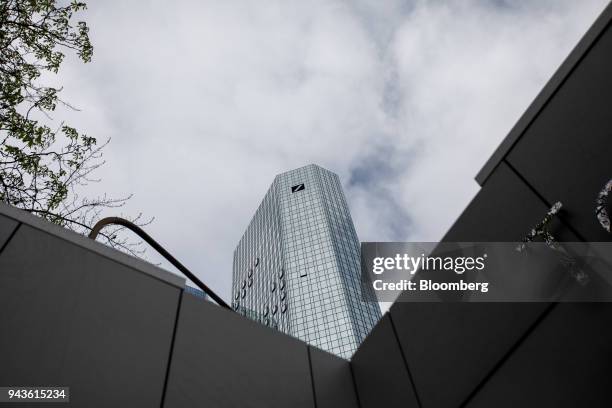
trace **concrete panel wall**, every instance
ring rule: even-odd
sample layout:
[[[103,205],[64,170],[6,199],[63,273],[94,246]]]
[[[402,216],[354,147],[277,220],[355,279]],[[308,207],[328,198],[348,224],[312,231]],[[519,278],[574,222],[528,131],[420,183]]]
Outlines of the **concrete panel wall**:
[[[71,405],[93,407],[124,406],[147,407],[160,405],[170,351],[170,346],[180,291],[177,287],[153,278],[26,224],[22,224],[0,255],[0,319],[2,330],[0,337],[0,385],[46,385],[67,386],[71,387]]]
[[[309,348],[305,343],[260,325],[206,301],[183,292],[184,279],[53,225],[18,210],[0,204],[0,327],[0,385],[63,385],[71,388],[71,407],[128,406],[133,407],[206,405],[210,406],[323,407],[355,408],[358,404],[349,362],[314,348]]]
[[[610,387],[612,379],[612,327],[609,323],[612,318],[612,303],[565,303],[557,305],[482,387],[467,404],[468,408],[485,407],[511,408],[518,407],[544,407],[567,408],[579,407],[604,408],[612,406],[612,391]]]
[[[189,296],[183,296],[177,329],[164,407],[168,408],[201,406],[222,407],[275,407],[314,408],[313,389],[307,347],[305,343],[254,322],[232,312]]]
[[[349,361],[345,360],[313,347],[309,346],[311,365],[315,392],[316,408],[358,408],[359,404],[357,398],[356,390]]]
[[[386,314],[363,342],[351,360],[361,408],[372,408],[385,407],[389,408],[400,407],[406,408],[419,407],[418,397],[412,385],[409,369],[403,356],[390,317]]]
[[[538,197],[536,193],[528,186],[520,178],[506,163],[501,162],[483,187],[441,240],[448,242],[520,242],[530,231],[535,225],[543,219],[550,207]],[[549,230],[560,241],[572,242],[579,239],[556,217],[549,226]]]
[[[471,303],[409,303],[396,302],[391,309],[391,315],[395,324],[402,349],[409,363],[417,391],[424,407],[455,407],[460,405],[537,320],[549,308],[549,304],[539,303],[533,304],[501,303],[485,304]],[[444,241],[471,242],[503,241],[518,242],[546,213],[548,208],[503,162],[445,236]],[[557,220],[552,231],[570,240],[576,239]],[[445,384],[445,392],[440,392],[440,384]]]
[[[610,109],[612,104],[612,30],[609,25],[584,58],[531,125],[507,156],[507,161],[548,203],[560,201],[565,205],[561,217],[576,230],[582,239],[589,241],[612,241],[612,235],[601,227],[595,215],[595,200],[598,193],[612,177],[612,123]]]
[[[560,216],[566,230],[575,233],[575,240],[594,241],[611,241],[612,236],[601,228],[595,216],[595,199],[599,191],[612,176],[610,157],[612,150],[612,124],[609,107],[612,96],[612,31],[610,24],[612,9],[610,5],[598,23],[600,31],[572,71],[510,150],[504,160],[521,179],[548,205],[559,200],[564,204]],[[612,319],[612,305],[606,303],[554,304],[511,354],[503,361],[493,375],[474,392],[467,406],[522,406],[571,407],[575,406],[606,407],[612,404],[612,394],[609,389],[612,366],[612,332],[608,324]]]

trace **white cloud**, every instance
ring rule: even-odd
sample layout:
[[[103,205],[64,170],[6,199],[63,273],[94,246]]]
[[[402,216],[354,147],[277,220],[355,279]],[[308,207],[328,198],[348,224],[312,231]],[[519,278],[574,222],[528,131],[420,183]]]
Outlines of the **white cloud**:
[[[471,180],[601,10],[605,2],[582,3],[550,1],[533,4],[520,3],[500,5],[476,1],[458,2],[417,2],[413,10],[399,26],[391,46],[392,62],[397,72],[397,84],[401,97],[401,127],[394,141],[399,145],[413,144],[417,146],[416,152],[411,158],[411,165],[398,177],[397,190],[401,195],[399,200],[414,221],[414,227],[409,233],[410,238],[416,240],[436,240],[441,237],[479,188]]]
[[[64,97],[83,111],[69,114],[72,124],[100,139],[114,137],[106,153],[107,164],[98,175],[105,180],[91,189],[115,194],[136,193],[126,210],[157,216],[148,231],[222,296],[230,296],[232,251],[276,173],[313,162],[337,172],[343,180],[358,233],[363,240],[439,240],[478,189],[472,178],[604,6],[604,0],[579,2],[557,1],[519,5],[477,2],[277,1],[181,1],[172,2],[91,2],[87,16],[95,49],[94,61],[87,66],[71,61],[63,70]]]

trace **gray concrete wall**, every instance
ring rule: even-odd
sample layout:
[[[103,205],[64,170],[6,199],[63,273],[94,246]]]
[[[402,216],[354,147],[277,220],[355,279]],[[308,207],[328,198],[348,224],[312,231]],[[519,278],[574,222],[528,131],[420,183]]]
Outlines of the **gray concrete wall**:
[[[200,405],[220,407],[358,407],[349,361],[341,359],[184,292],[184,279],[147,263],[50,224],[19,210],[0,204],[0,386],[70,386],[70,407],[149,407],[153,406],[190,407]]]

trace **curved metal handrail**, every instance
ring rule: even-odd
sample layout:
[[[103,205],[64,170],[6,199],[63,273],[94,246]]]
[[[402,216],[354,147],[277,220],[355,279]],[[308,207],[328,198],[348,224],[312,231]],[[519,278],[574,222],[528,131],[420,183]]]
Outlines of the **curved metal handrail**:
[[[113,224],[120,225],[129,229],[145,241],[193,282],[205,293],[211,297],[215,302],[221,306],[231,310],[230,306],[192,273],[142,229],[133,223],[120,217],[108,217],[102,219],[95,224],[88,237],[95,240],[102,229],[106,226]]]

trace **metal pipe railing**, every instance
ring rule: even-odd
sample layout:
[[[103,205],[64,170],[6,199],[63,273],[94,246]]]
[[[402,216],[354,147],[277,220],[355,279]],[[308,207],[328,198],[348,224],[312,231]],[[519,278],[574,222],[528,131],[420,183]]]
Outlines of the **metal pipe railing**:
[[[97,222],[92,229],[88,237],[95,240],[98,235],[103,228],[109,225],[119,225],[129,229],[145,241],[200,288],[205,293],[213,299],[216,303],[225,308],[231,310],[230,306],[175,258],[149,235],[138,226],[131,222],[122,218],[116,217],[107,217]]]

